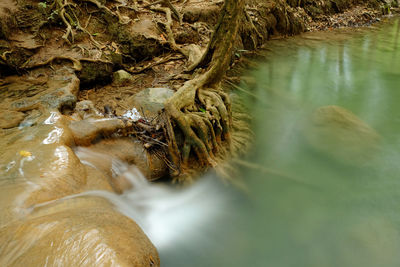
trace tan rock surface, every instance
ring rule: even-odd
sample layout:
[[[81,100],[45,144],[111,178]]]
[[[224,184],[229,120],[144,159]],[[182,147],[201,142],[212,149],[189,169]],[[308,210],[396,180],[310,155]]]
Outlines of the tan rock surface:
[[[69,196],[92,190],[103,190],[115,193],[115,186],[111,184],[107,174],[83,164],[74,153],[75,139],[69,127],[72,119],[60,113],[74,104],[79,84],[73,73],[62,72],[51,76],[51,81],[41,75],[31,78],[8,79],[1,91],[3,98],[0,107],[0,113],[4,118],[11,109],[14,114],[22,114],[12,128],[0,129],[0,266],[159,266],[158,254],[151,242],[134,221],[118,212],[107,200],[97,197],[81,197],[69,198]]]

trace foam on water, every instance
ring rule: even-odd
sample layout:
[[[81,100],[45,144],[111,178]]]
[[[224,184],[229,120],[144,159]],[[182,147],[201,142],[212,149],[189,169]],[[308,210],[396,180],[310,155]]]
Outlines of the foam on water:
[[[108,155],[101,154],[90,150],[89,148],[78,148],[74,151],[80,159],[82,163],[95,168],[99,168],[92,160],[101,158],[103,162],[108,161],[112,162],[111,166],[112,179],[116,179],[116,177],[124,177],[132,184],[132,188],[127,190],[120,195],[111,192],[103,191],[90,191],[66,197],[62,199],[44,203],[36,206],[33,209],[48,205],[55,202],[73,198],[93,196],[106,198],[123,214],[133,219],[143,230],[157,248],[159,250],[167,249],[175,243],[187,240],[198,240],[204,238],[204,232],[201,231],[206,225],[210,224],[222,216],[224,209],[228,206],[226,191],[215,178],[210,175],[201,179],[193,185],[184,187],[174,187],[170,185],[158,183],[150,183],[134,165],[130,165]]]

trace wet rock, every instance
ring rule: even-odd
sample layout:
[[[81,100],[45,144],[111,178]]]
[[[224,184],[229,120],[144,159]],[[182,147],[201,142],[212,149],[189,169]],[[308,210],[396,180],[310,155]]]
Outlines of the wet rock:
[[[29,127],[9,129],[0,139],[1,154],[0,161],[0,181],[2,185],[0,189],[0,266],[42,266],[47,264],[69,266],[89,265],[120,266],[160,266],[159,258],[155,247],[135,222],[118,212],[108,200],[98,197],[68,197],[85,191],[98,190],[114,192],[113,187],[126,185],[121,184],[110,186],[107,180],[97,172],[90,172],[71,148],[74,144],[72,135],[68,127],[69,119],[56,110],[50,111],[46,108],[39,111],[25,112],[36,122]],[[93,124],[100,124],[95,119]]]
[[[136,223],[116,210],[106,199],[92,196],[66,199],[38,208],[30,215],[21,220],[17,220],[0,229],[0,241],[1,245],[0,256],[0,266],[6,266],[105,266],[128,266],[147,267],[160,265],[158,254],[155,247]],[[9,253],[15,251],[19,253]]]
[[[90,149],[99,153],[110,156],[116,157],[125,162],[136,165],[146,178],[151,181],[156,180],[164,176],[168,175],[168,169],[163,159],[159,158],[156,154],[150,153],[146,150],[141,142],[137,140],[129,138],[125,138],[123,139],[108,139],[102,140],[98,143],[90,147]],[[103,168],[99,166],[104,164],[104,160],[102,164],[94,163],[94,165],[98,165],[101,170]],[[111,169],[108,167],[104,167],[104,171]]]
[[[132,81],[133,79],[132,75],[127,72],[124,70],[120,70],[113,73],[113,84],[119,86],[124,85]]]
[[[141,112],[143,116],[151,118],[157,116],[160,111],[164,108],[164,104],[166,100],[170,98],[174,93],[174,91],[168,88],[148,88],[136,94],[131,99],[134,107],[140,112]]]
[[[366,164],[376,156],[379,150],[379,143],[380,137],[375,130],[351,112],[341,107],[340,106],[324,106],[315,110],[311,116],[309,122],[304,130],[305,137],[311,146],[315,149],[336,160],[349,165],[362,165]]]
[[[16,127],[20,124],[21,120],[22,122],[25,117],[25,114],[21,112],[6,110],[2,110],[0,113],[0,128],[5,129]]]
[[[72,121],[69,126],[75,141],[75,144],[81,146],[89,146],[92,142],[101,138],[106,137],[114,133],[119,129],[121,129],[125,127],[124,123],[120,119],[108,118],[98,118],[100,119],[93,118],[90,118],[79,121]]]

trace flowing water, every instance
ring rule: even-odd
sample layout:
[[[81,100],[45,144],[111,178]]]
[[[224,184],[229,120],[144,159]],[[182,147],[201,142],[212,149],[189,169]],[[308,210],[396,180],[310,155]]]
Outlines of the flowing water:
[[[159,183],[149,183],[136,168],[111,156],[99,153],[89,148],[76,148],[74,152],[58,144],[61,134],[49,144],[40,141],[35,147],[44,154],[54,154],[54,169],[58,170],[75,160],[74,153],[84,165],[98,171],[92,173],[108,175],[119,182],[131,185],[120,196],[103,189],[96,179],[99,190],[73,190],[66,192],[64,198],[49,201],[29,200],[40,204],[32,205],[23,211],[12,209],[6,200],[2,204],[8,217],[2,218],[3,224],[17,213],[23,215],[29,212],[33,217],[60,209],[62,201],[94,199],[95,207],[100,206],[99,198],[106,199],[120,212],[136,221],[158,249],[163,266],[308,266],[400,266],[400,140],[399,136],[400,124],[400,36],[400,21],[395,18],[374,27],[305,34],[294,38],[269,42],[264,61],[249,76],[248,82],[241,85],[241,91],[254,118],[255,146],[246,159],[237,160],[240,176],[248,189],[243,192],[223,183],[211,172],[191,186],[181,188]],[[2,170],[7,173],[15,169],[15,178],[20,174],[24,178],[4,181],[11,194],[19,195],[33,184],[26,177],[38,175],[32,169],[39,154],[22,151],[20,163],[7,163]],[[29,240],[21,245],[16,244],[0,247],[0,253],[5,253],[10,263],[25,251],[31,250],[35,242]],[[43,199],[55,199],[52,194],[58,188],[49,188]],[[44,127],[56,127],[59,119],[52,119],[56,122],[44,123]],[[75,188],[86,183],[76,178],[76,184],[67,185]],[[85,171],[73,169],[80,178]],[[58,176],[49,177],[59,184]]]

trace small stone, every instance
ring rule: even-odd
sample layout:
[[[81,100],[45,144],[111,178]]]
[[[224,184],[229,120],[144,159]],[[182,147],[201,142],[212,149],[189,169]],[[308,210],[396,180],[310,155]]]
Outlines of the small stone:
[[[113,73],[113,84],[118,86],[126,84],[133,80],[132,75],[127,72],[123,70],[120,70]]]

